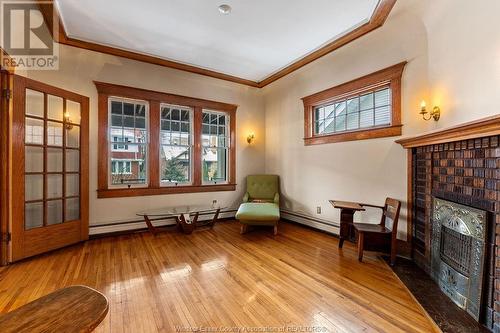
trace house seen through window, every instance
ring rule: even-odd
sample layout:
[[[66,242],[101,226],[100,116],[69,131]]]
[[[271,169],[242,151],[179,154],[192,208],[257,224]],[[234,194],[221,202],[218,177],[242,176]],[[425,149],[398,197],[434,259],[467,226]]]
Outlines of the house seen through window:
[[[110,98],[110,122],[109,135],[111,143],[110,159],[111,175],[111,185],[147,184],[147,169],[145,168],[148,152],[147,140],[148,136],[147,126],[148,112],[148,103],[144,101],[137,101],[126,99],[114,98]]]
[[[98,197],[115,197],[215,191],[235,191],[235,151],[236,105],[104,83],[95,82],[99,93],[99,132],[107,135],[99,135],[98,186]],[[29,135],[35,136],[35,127]]]

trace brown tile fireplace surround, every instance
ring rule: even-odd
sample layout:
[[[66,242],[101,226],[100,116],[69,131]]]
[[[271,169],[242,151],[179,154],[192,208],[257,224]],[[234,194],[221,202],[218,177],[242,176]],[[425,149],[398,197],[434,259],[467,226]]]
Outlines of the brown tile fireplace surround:
[[[412,235],[410,241],[413,261],[435,280],[447,296],[459,305],[462,295],[470,296],[463,307],[470,315],[494,332],[500,332],[500,133],[500,115],[484,119],[414,137],[397,140],[403,147],[408,149],[408,181],[409,231]],[[452,293],[455,289],[459,291],[456,298]]]

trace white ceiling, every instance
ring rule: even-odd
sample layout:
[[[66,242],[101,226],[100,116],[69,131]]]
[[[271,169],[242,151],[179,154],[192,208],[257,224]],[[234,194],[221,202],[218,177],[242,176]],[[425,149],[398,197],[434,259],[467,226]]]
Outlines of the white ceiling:
[[[56,0],[67,33],[69,37],[137,52],[196,66],[255,81],[260,81],[365,22],[370,18],[379,0],[141,0]],[[225,3],[233,7],[230,15],[222,15],[218,10],[218,6]]]

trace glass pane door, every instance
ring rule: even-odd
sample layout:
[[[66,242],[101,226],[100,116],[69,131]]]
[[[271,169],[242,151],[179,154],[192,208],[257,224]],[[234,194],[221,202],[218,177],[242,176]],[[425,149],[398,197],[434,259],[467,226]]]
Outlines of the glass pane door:
[[[28,230],[72,221],[80,219],[80,132],[81,106],[79,102],[31,89],[26,89],[25,118],[25,162],[24,169],[25,173],[24,218],[24,229]]]
[[[8,163],[13,185],[11,189],[11,231],[10,258],[12,262],[76,243],[88,239],[88,202],[89,198],[88,181],[88,162],[89,102],[88,97],[18,75],[12,75],[12,132],[10,143],[12,161]]]

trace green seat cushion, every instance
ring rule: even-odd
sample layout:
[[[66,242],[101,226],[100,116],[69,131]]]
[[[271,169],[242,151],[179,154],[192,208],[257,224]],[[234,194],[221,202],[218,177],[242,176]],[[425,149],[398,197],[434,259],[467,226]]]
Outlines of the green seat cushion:
[[[236,214],[236,219],[237,219],[244,223],[246,221],[265,222],[270,221],[268,222],[280,221],[280,213],[279,206],[274,203],[244,203],[240,205],[240,206]]]

